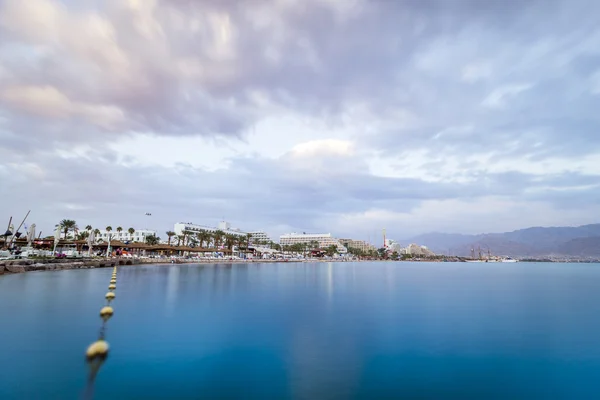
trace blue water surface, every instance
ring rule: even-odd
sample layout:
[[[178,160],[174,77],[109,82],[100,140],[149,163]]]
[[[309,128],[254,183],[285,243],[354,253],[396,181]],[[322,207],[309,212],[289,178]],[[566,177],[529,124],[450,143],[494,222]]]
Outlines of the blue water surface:
[[[316,263],[120,266],[113,316],[106,331],[111,353],[98,374],[93,389],[94,399],[384,399],[389,398],[600,399],[600,265],[589,264],[376,263]],[[112,269],[33,272],[0,276],[0,399],[82,399],[88,372],[83,355],[86,348],[97,336],[101,322],[99,316]]]

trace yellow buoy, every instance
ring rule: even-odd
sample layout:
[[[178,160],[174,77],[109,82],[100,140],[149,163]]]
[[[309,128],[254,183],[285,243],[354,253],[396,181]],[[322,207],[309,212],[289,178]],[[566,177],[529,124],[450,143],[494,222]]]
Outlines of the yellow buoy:
[[[98,340],[89,346],[86,351],[86,356],[89,360],[97,358],[104,358],[107,356],[109,349],[109,345],[106,341],[102,340]]]
[[[110,290],[114,290],[116,289],[116,285],[114,284],[110,284],[108,288]]]
[[[106,293],[105,298],[108,300],[113,300],[115,297],[115,293],[111,292],[107,292],[109,293]]]
[[[112,316],[114,312],[113,308],[109,306],[106,306],[101,309],[100,314],[101,317],[106,320],[110,318]]]

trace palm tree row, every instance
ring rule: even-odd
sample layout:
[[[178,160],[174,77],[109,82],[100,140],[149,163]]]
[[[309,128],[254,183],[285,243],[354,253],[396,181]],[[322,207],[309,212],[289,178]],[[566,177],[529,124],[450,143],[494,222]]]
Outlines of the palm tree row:
[[[63,238],[66,239],[71,231],[73,233],[73,237],[78,240],[84,240],[88,238],[93,231],[96,236],[102,232],[98,228],[94,229],[90,224],[86,225],[85,230],[81,232],[78,231],[78,227],[76,221],[68,219],[63,219],[56,227],[60,227],[61,231],[64,235]],[[127,231],[132,237],[135,232],[135,228],[130,227]],[[104,229],[109,233],[109,238],[111,238],[110,232],[113,230],[112,226],[108,226]],[[123,227],[119,226],[115,229],[119,234],[123,231]]]
[[[232,252],[234,247],[243,248],[247,249],[250,243],[250,235],[248,234],[244,236],[227,233],[221,230],[217,230],[213,232],[205,230],[195,231],[185,230],[179,235],[172,231],[167,231],[165,232],[168,238],[167,244],[170,246],[174,237],[177,239],[176,246],[186,246],[204,248],[211,248],[216,249],[225,248]]]

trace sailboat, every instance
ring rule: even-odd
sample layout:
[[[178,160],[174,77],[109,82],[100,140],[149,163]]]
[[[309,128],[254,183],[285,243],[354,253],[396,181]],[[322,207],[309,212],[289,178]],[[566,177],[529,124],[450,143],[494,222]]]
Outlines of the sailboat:
[[[471,250],[471,260],[466,260],[466,262],[475,263],[479,263],[484,262],[486,261],[482,259],[481,254],[481,250],[482,249],[478,248],[478,254],[479,256],[476,260],[475,255],[475,251],[473,247]]]

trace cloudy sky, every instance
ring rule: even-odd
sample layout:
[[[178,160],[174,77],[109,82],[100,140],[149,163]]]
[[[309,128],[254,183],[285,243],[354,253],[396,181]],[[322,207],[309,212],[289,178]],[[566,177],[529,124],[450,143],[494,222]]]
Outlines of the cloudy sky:
[[[242,229],[262,229],[274,236],[290,231],[320,231],[363,239],[380,235],[382,227],[398,240],[429,231],[472,233],[510,230],[536,225],[575,225],[597,222],[600,209],[600,2],[592,1],[521,0],[0,0],[0,216],[20,218],[31,208],[31,221],[48,234],[61,218],[75,219],[80,226],[154,228],[162,234],[179,220],[213,225],[223,218]]]

